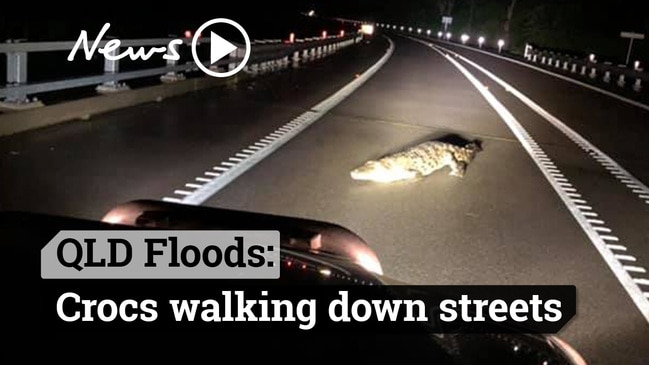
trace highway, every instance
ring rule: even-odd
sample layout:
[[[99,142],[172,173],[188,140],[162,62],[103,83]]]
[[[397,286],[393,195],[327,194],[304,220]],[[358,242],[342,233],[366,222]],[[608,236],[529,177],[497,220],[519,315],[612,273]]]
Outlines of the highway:
[[[342,224],[359,234],[377,251],[387,276],[414,284],[564,284],[577,286],[578,302],[577,315],[560,334],[592,364],[645,364],[649,362],[649,323],[641,311],[643,298],[634,298],[620,280],[625,274],[611,269],[587,230],[579,219],[601,220],[597,232],[609,247],[618,268],[631,266],[633,279],[649,278],[641,269],[649,267],[649,207],[636,184],[649,184],[649,167],[644,144],[649,133],[649,111],[588,89],[489,55],[445,43],[434,44],[436,48],[396,35],[390,35],[395,51],[382,68],[362,86],[298,135],[205,201],[203,205],[311,218]],[[379,36],[373,42],[352,47],[340,53],[293,70],[257,78],[229,88],[216,89],[113,112],[92,118],[0,138],[0,207],[97,219],[113,205],[133,199],[174,197],[201,181],[196,178],[283,126],[358,77],[384,55],[389,46],[387,39]],[[349,171],[364,162],[424,140],[441,138],[481,140],[483,148],[462,179],[439,172],[418,181],[385,185],[351,180]],[[451,50],[493,73],[574,131],[628,172],[636,183],[622,182],[587,151],[509,91],[454,54],[444,55]],[[457,65],[474,76],[535,142],[531,153],[515,132]],[[547,171],[532,156],[553,161],[551,171],[560,171],[570,190],[556,190],[564,185],[552,184]],[[579,193],[579,207],[572,210],[560,194]],[[649,291],[649,285],[637,284],[632,290]]]

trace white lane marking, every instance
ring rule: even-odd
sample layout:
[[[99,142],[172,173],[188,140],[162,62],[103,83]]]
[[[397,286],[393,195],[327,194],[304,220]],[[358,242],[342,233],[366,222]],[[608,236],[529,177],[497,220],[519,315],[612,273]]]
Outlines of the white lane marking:
[[[600,232],[611,233],[611,229],[610,228],[602,227],[593,227],[596,231]]]
[[[546,165],[539,160],[537,153],[531,146],[532,137],[504,105],[498,101],[491,92],[482,87],[480,81],[455,59],[434,46],[415,39],[415,41],[422,43],[436,51],[457,68],[482,95],[507,125],[537,166],[578,223],[626,291],[647,322],[649,323],[649,301],[642,290],[638,285],[640,280],[647,280],[634,278],[624,269],[622,264],[614,256],[613,250],[627,251],[626,246],[607,244],[593,227],[586,216],[597,216],[596,213],[579,211],[568,195],[557,183]],[[645,285],[649,285],[648,279]]]
[[[185,183],[185,187],[196,189],[200,188],[201,187],[203,186],[200,184],[191,183],[187,183],[186,185]]]
[[[613,174],[618,178],[632,183],[635,187],[629,187],[632,193],[639,196],[649,194],[649,188],[610,157],[578,133],[569,127],[562,121],[558,118],[550,113],[517,89],[476,63],[450,50],[444,49],[446,51],[453,54],[458,58],[475,68],[504,88],[509,89],[509,92],[559,130],[570,139],[579,145],[582,149],[586,151],[597,161],[606,168],[606,166],[614,166]]]
[[[174,194],[187,196],[192,194],[192,192],[183,190],[176,190],[175,189]]]
[[[642,278],[638,278],[633,280],[640,285],[649,285],[649,279]]]
[[[213,166],[213,170],[218,171],[223,171],[223,172],[228,170],[230,168],[219,166],[215,166],[214,168]]]
[[[162,200],[166,202],[177,203],[181,203],[182,201],[182,199],[169,197],[164,197]]]
[[[587,222],[591,224],[604,224],[606,223],[602,220],[594,219],[587,219]]]
[[[443,42],[451,45],[467,49],[472,51],[482,53],[497,58],[546,74],[571,83],[587,88],[594,91],[619,100],[629,104],[643,109],[649,111],[649,105],[633,100],[611,92],[586,83],[580,81],[566,76],[549,71],[539,67],[528,64],[524,62],[512,59],[482,50],[462,45],[445,42]],[[436,42],[440,42],[438,39]]]
[[[215,177],[215,178],[221,176],[221,174],[220,173],[216,173],[209,171],[208,171],[204,173],[205,175]],[[214,180],[212,179],[211,179],[210,182]]]
[[[641,273],[645,273],[647,272],[645,268],[636,266],[630,266],[626,265],[622,267],[628,272]]]
[[[614,255],[616,259],[617,259],[620,261],[625,261],[636,262],[637,259],[633,256],[627,255]]]
[[[323,116],[330,110],[350,95],[374,75],[388,60],[392,55],[395,47],[393,41],[386,37],[390,45],[384,55],[374,64],[353,80],[326,99],[274,131],[239,152],[248,154],[245,159],[230,158],[219,164],[228,168],[217,166],[213,169],[222,172],[220,174],[205,172],[206,175],[215,177],[193,192],[179,193],[178,189],[175,194],[185,196],[181,199],[175,199],[176,202],[189,205],[200,205],[226,186],[286,143]]]
[[[195,180],[201,182],[208,183],[212,181],[212,179],[200,177],[196,177]]]

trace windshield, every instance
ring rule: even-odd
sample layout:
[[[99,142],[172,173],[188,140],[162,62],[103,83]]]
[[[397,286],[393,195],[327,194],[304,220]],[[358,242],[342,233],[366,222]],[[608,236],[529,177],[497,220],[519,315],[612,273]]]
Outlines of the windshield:
[[[649,114],[649,18],[648,1],[450,0],[303,1],[175,3],[113,0],[92,8],[89,3],[9,1],[0,14],[0,210],[47,214],[144,229],[281,232],[277,245],[296,260],[282,260],[282,279],[312,285],[356,281],[415,285],[510,286],[512,301],[519,286],[537,286],[539,299],[547,302],[563,294],[556,286],[574,286],[575,301],[556,310],[567,316],[574,303],[574,318],[556,334],[590,362],[600,364],[641,364],[648,361],[649,315],[649,166],[646,150]],[[30,272],[37,277],[40,263]]]

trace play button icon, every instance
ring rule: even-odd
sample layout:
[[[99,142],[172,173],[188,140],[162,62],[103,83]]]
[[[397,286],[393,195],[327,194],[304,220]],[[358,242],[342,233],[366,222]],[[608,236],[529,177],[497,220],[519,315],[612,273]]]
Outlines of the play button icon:
[[[238,47],[226,40],[221,37],[213,32],[210,32],[210,65],[215,63],[222,58],[236,50]]]
[[[233,75],[242,70],[245,66],[249,58],[251,46],[249,37],[243,28],[237,23],[229,19],[223,18],[217,18],[204,23],[197,30],[192,40],[191,50],[193,58],[196,64],[202,71],[211,76],[216,77],[228,77]],[[197,54],[197,49],[199,37],[208,27],[215,24],[226,24],[236,28],[243,37],[245,44],[240,46],[232,43],[214,32],[210,30],[210,60],[207,66],[200,60]],[[245,47],[243,59],[235,61],[240,63],[234,68],[226,72],[215,72],[208,67],[214,65],[219,61],[229,55],[243,47]]]

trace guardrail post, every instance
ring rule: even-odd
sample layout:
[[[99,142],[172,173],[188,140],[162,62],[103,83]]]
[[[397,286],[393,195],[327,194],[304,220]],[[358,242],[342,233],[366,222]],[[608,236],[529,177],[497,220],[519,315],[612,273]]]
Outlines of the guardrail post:
[[[568,61],[564,61],[563,68],[563,70],[568,70]]]
[[[596,78],[596,68],[592,67],[594,68],[591,68],[591,73],[590,71],[589,77],[592,79]]]
[[[175,72],[176,71],[170,71],[160,77],[161,82],[166,83],[170,83],[185,80],[186,78],[184,74]],[[170,44],[166,54],[170,55],[174,55],[173,54],[171,47],[177,52],[178,48],[178,44]],[[177,60],[168,59],[166,62],[167,67],[173,67],[177,65]]]
[[[610,75],[610,71],[605,71],[605,73],[603,79],[604,82],[609,83],[611,79]]]
[[[537,61],[537,56],[535,53],[532,57],[532,62],[536,63]]]
[[[100,94],[106,94],[124,91],[130,89],[126,84],[120,83],[116,80],[112,81],[109,81],[97,86],[96,91]],[[113,75],[119,73],[119,60],[112,60],[105,56],[104,61],[104,74],[108,74]],[[119,53],[119,49],[112,49],[109,54],[111,56],[117,56]]]
[[[642,87],[641,84],[641,79],[639,78],[637,78],[633,86],[633,90],[637,92],[640,92]]]
[[[555,67],[558,68],[560,67],[560,60],[557,59],[555,63]]]
[[[245,55],[245,49],[237,48],[237,49],[230,53],[229,57],[232,59],[232,58],[237,59],[242,59]],[[228,64],[228,71],[230,71],[236,68],[238,63],[234,62]]]
[[[14,52],[12,53],[7,53],[6,76],[8,95],[5,100],[0,102],[0,109],[5,110],[16,110],[27,109],[42,106],[44,105],[36,98],[30,100],[26,94],[17,87],[26,84],[27,80],[27,52]]]
[[[299,55],[299,51],[294,51],[292,57],[292,67],[294,68],[298,68],[299,66],[300,57]]]
[[[583,76],[587,75],[586,74],[587,67],[584,65],[582,65],[580,74]]]
[[[617,84],[620,87],[624,87],[625,83],[625,77],[622,73],[622,75],[620,75],[618,79]]]
[[[571,67],[571,73],[576,73],[577,67],[577,65],[573,63]]]
[[[544,56],[542,56],[541,60],[541,64],[545,64],[546,62],[546,57]]]

